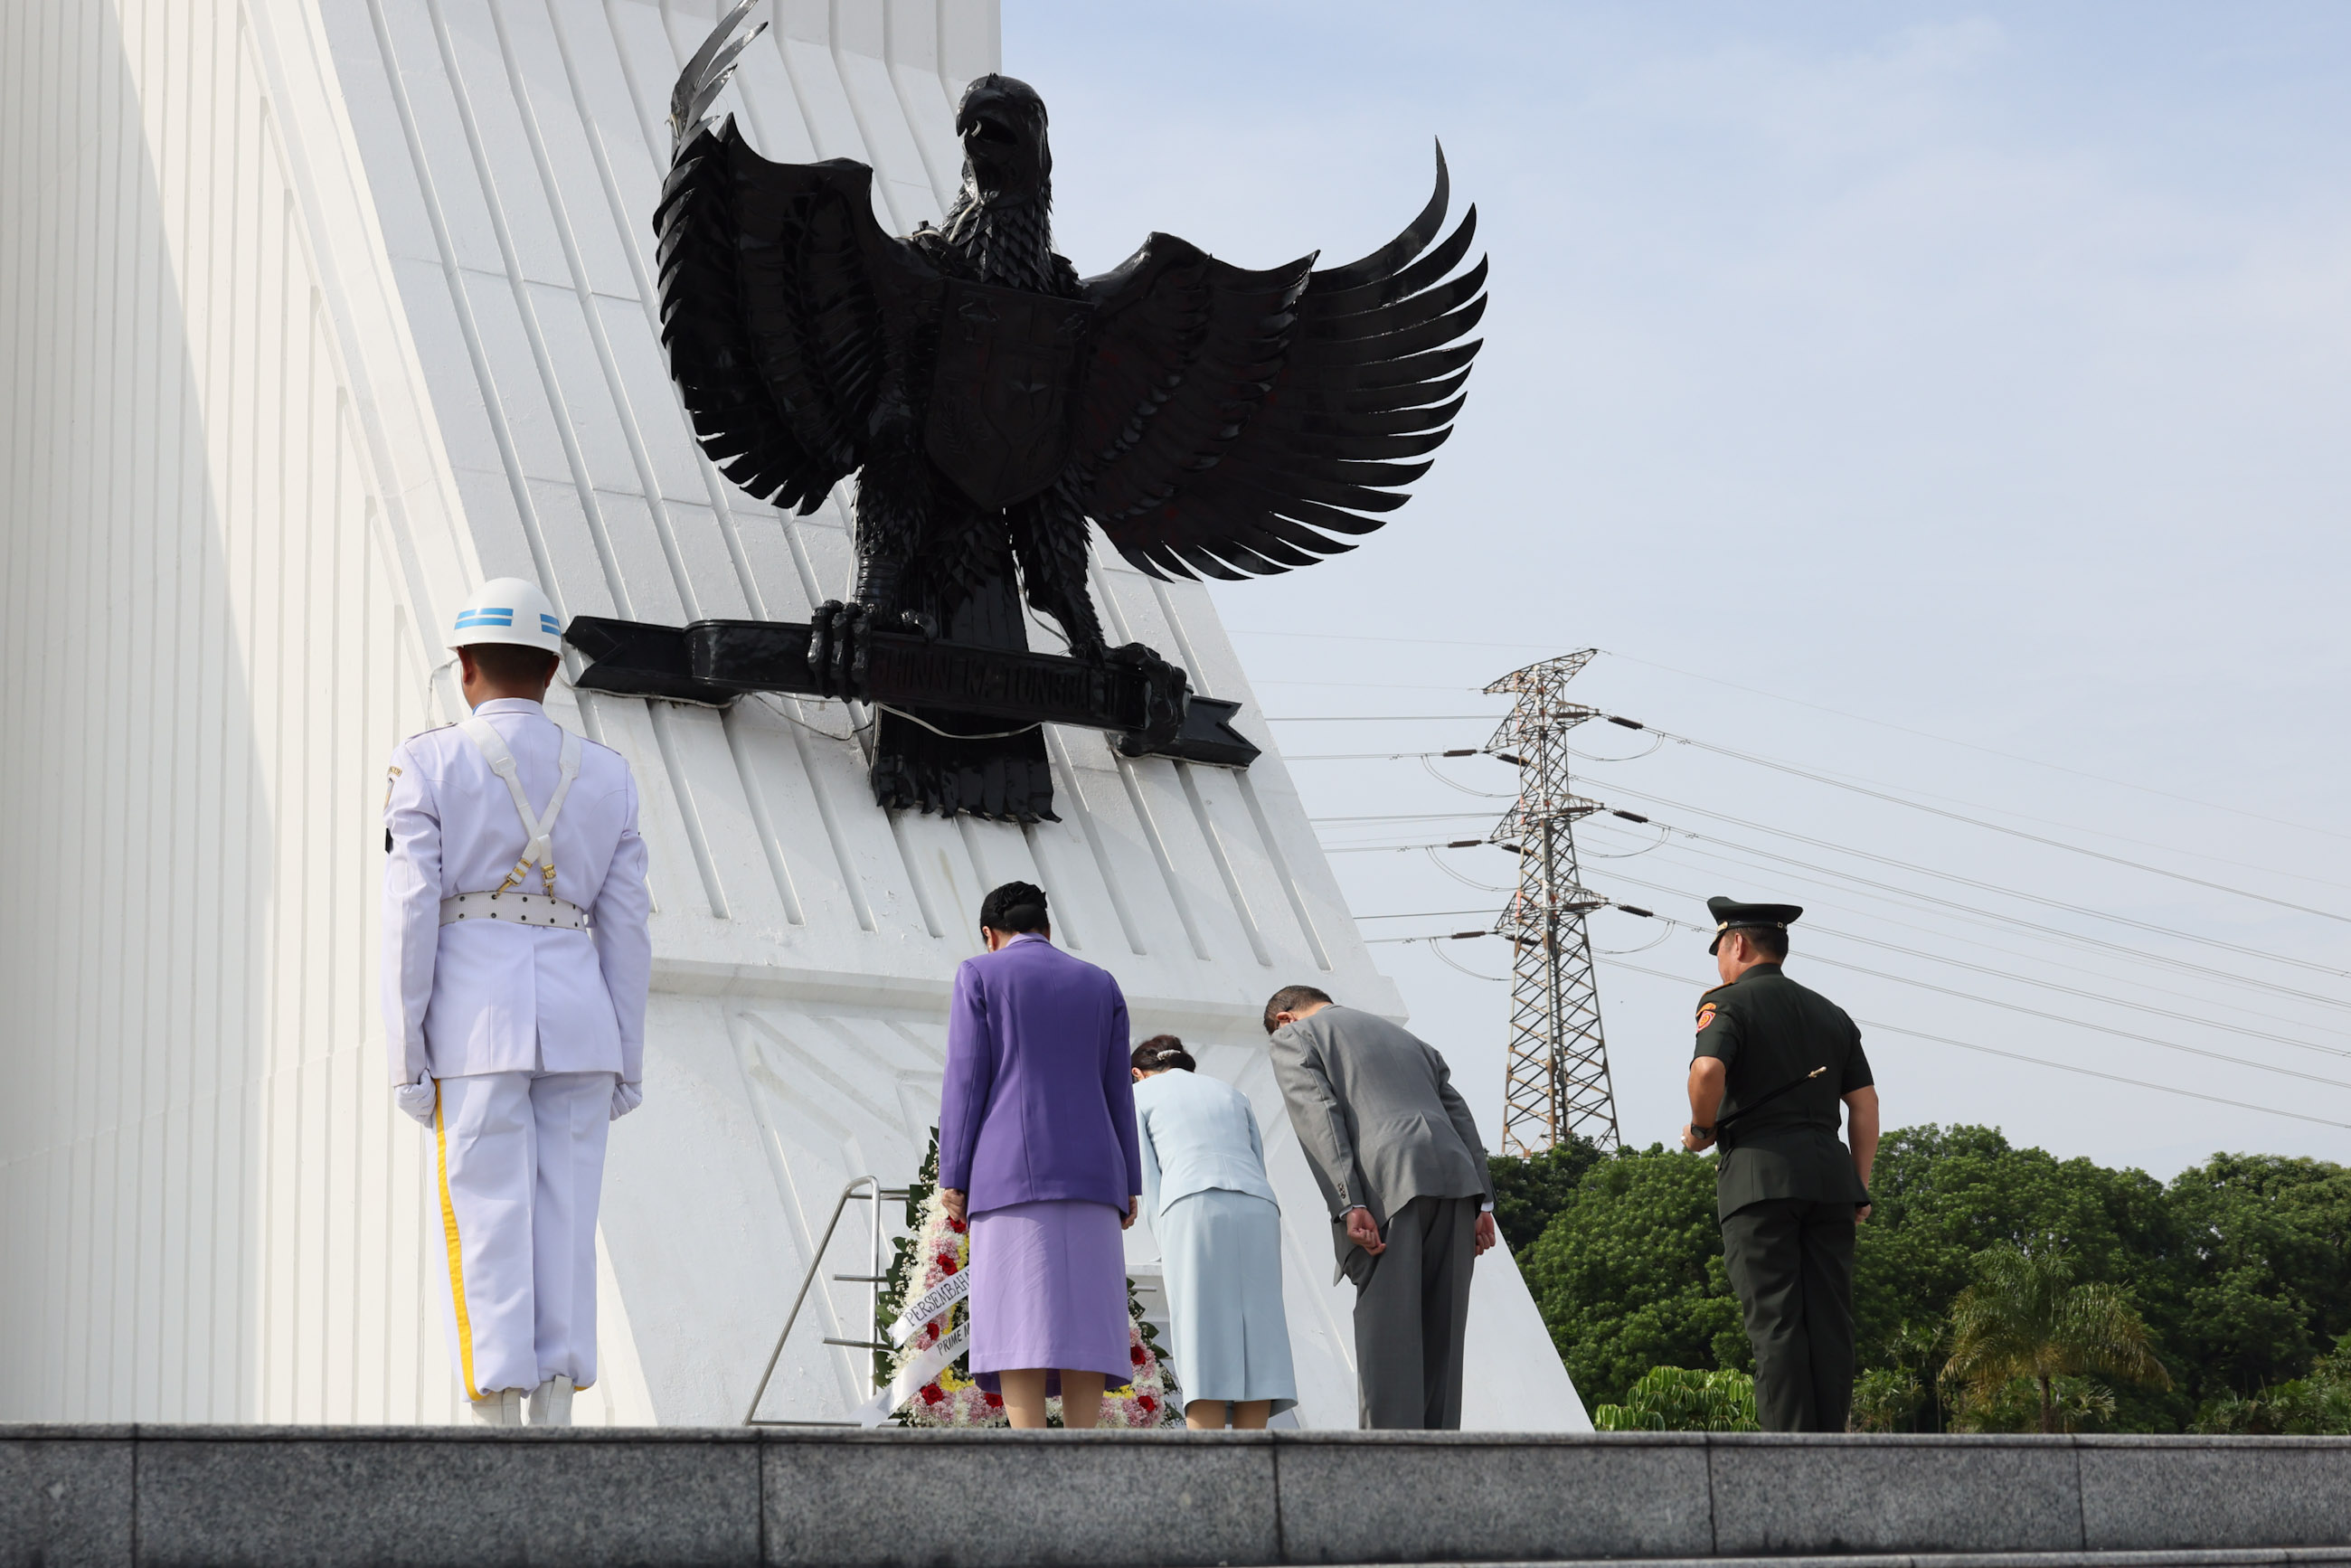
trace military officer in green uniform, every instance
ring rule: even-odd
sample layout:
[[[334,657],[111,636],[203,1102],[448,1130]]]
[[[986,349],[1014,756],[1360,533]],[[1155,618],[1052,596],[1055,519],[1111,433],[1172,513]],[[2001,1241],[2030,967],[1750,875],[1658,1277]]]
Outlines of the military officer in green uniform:
[[[1844,1010],[1783,974],[1789,926],[1802,915],[1800,906],[1739,903],[1710,898],[1719,986],[1700,998],[1688,1091],[1691,1117],[1683,1144],[1693,1152],[1719,1145],[1718,1206],[1729,1276],[1741,1304],[1755,1360],[1759,1419],[1765,1431],[1843,1431],[1849,1413],[1855,1359],[1852,1301],[1856,1226],[1869,1216],[1868,1181],[1879,1135],[1878,1101],[1857,1028]],[[1847,1108],[1849,1147],[1839,1139],[1839,1101]]]

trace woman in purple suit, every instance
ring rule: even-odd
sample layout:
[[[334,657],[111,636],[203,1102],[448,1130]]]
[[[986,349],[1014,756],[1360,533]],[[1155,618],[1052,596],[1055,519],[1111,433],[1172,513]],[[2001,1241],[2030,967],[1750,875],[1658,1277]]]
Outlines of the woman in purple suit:
[[[947,1211],[970,1224],[970,1368],[983,1387],[1001,1393],[1015,1428],[1045,1427],[1047,1398],[1059,1394],[1067,1427],[1095,1427],[1104,1386],[1131,1375],[1130,1327],[1122,1235],[1135,1215],[1142,1179],[1122,992],[1110,974],[1052,946],[1044,892],[1030,883],[1010,883],[987,894],[979,920],[987,952],[958,967],[951,1005],[940,1133],[939,1177]]]

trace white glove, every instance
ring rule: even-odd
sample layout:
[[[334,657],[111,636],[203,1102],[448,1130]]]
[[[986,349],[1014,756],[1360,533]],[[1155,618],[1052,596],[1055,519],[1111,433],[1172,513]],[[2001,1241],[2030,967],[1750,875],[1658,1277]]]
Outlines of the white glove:
[[[398,1108],[428,1128],[434,1125],[437,1105],[437,1086],[429,1075],[421,1075],[417,1083],[396,1086],[392,1092]]]
[[[617,1082],[611,1103],[610,1119],[616,1121],[639,1107],[643,1098],[641,1085]]]

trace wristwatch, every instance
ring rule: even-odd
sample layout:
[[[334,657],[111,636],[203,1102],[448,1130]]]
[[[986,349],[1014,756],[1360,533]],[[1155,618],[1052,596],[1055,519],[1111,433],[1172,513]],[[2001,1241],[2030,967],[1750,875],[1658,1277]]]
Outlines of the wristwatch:
[[[1716,1127],[1708,1125],[1700,1125],[1694,1123],[1689,1125],[1689,1131],[1696,1135],[1710,1137],[1715,1136]]]

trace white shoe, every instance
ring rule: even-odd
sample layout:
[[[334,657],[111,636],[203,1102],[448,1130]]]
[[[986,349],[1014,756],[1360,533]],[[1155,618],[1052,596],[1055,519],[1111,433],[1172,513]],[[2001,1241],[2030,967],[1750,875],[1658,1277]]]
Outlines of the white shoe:
[[[530,1394],[528,1401],[529,1425],[534,1426],[569,1427],[572,1425],[572,1406],[575,1388],[573,1381],[569,1375],[558,1375],[543,1383]]]
[[[524,1394],[517,1388],[494,1392],[469,1403],[475,1425],[487,1427],[521,1427],[524,1423]]]

